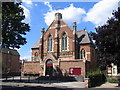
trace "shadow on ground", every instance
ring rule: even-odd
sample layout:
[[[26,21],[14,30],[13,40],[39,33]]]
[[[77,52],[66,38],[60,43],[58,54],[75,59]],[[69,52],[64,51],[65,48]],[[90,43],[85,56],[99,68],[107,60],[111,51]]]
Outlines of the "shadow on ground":
[[[22,87],[10,86],[4,86],[3,84],[2,89],[3,90],[16,90],[17,89],[22,90],[74,90],[69,88],[69,89],[68,88],[66,89],[59,88],[53,87],[49,87],[35,86],[26,86]]]
[[[71,82],[76,81],[78,80],[74,77],[42,77],[34,78],[36,77],[32,78],[34,77],[28,77],[28,78],[14,79],[10,78],[12,79],[5,79],[1,81],[4,82],[9,82],[22,83],[20,82],[25,83],[39,83],[43,84],[50,83],[54,83],[67,82]],[[81,81],[82,81],[82,80],[81,79]]]

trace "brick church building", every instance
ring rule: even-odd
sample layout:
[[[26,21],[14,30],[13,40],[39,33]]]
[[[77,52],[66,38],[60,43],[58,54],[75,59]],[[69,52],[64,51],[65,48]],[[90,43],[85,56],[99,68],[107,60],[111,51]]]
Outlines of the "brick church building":
[[[45,32],[45,29],[43,27],[41,31],[42,34],[40,38],[41,39],[37,41],[32,48],[32,54],[31,59],[33,59],[29,62],[24,62],[23,64],[23,68],[22,72],[23,74],[30,73],[37,73],[41,76],[48,76],[46,75],[53,76],[59,75],[66,76],[85,76],[86,72],[88,72],[92,71],[96,69],[96,54],[94,45],[88,34],[86,30],[82,30],[78,31],[77,30],[76,22],[73,23],[73,27],[72,29],[63,21],[61,13],[56,13],[55,16],[55,18],[51,24]]]

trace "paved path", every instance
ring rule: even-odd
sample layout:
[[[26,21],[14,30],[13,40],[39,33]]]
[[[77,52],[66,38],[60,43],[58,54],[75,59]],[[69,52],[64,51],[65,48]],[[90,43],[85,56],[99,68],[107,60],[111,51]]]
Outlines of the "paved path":
[[[84,88],[85,87],[84,82],[66,82],[52,81],[41,81],[40,79],[39,84],[37,80],[36,83],[34,80],[30,80],[32,81],[30,82],[29,83],[26,78],[22,78],[23,81],[24,79],[28,82],[15,82],[16,81],[12,82],[10,81],[14,78],[8,78],[8,82],[4,82],[0,83],[1,84],[0,85],[9,86],[24,87],[30,87],[28,86],[32,87],[31,86],[35,87],[39,86],[46,87],[50,87],[65,88]],[[119,88],[117,83],[111,83],[105,82],[107,83],[100,85],[102,86],[92,87],[95,88],[115,88],[120,89],[120,86]],[[13,79],[18,80],[19,80],[19,77],[16,77]],[[5,80],[5,77],[4,79],[0,79],[0,82],[3,80]]]
[[[45,87],[50,87],[63,88],[63,89],[66,88],[84,88],[84,82],[67,82],[53,83],[48,83],[44,84],[38,83],[25,83],[21,82],[23,83],[18,82],[20,83],[12,82],[2,82],[0,85],[6,86],[10,86],[13,87],[11,86],[20,87],[40,87],[38,86]],[[119,88],[117,83],[111,83],[105,82],[107,83],[103,84],[100,86],[94,87],[90,89],[97,88],[107,88],[105,89],[110,88],[117,88],[114,90],[120,90],[120,86]]]
[[[20,77],[14,77],[14,82],[12,76],[11,78],[7,78],[8,81],[6,82],[5,80],[7,79],[5,78],[0,79],[0,81],[4,80],[4,83],[3,81],[1,85],[7,86],[11,86],[24,87],[29,86],[27,87],[32,86],[34,87],[35,86],[50,87],[66,88],[84,88],[85,87],[84,82],[76,82],[78,81],[72,82],[67,82],[53,81],[47,81],[39,80],[39,84],[37,79],[36,81],[33,77],[33,80],[31,77],[31,79],[28,83],[28,78],[22,78],[22,82],[20,82]]]
[[[118,87],[118,83],[111,83],[107,82],[103,84],[100,86],[94,88],[119,88],[120,88],[120,87]]]
[[[23,83],[9,82],[2,82],[2,85],[7,86],[13,86],[22,87],[26,87],[27,85],[27,87],[31,86],[35,87],[36,86],[48,87],[52,87],[63,88],[84,88],[84,82],[68,82],[54,83],[48,83],[44,84],[34,83]]]
[[[63,82],[65,83],[61,82],[63,83],[53,83],[52,86],[56,87],[69,88],[84,88],[85,87],[84,82]]]

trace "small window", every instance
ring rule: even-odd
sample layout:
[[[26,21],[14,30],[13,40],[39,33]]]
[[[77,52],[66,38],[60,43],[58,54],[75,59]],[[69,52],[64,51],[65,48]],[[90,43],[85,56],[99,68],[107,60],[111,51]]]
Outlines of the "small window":
[[[48,43],[47,46],[48,44],[47,49],[48,51],[52,51],[52,37],[53,36],[49,35],[48,39]]]
[[[113,74],[117,73],[116,72],[115,70],[117,69],[113,68]]]
[[[34,61],[39,61],[38,57],[38,53],[36,52],[34,56]]]
[[[67,36],[65,32],[62,36],[62,50],[67,50]]]
[[[80,59],[84,59],[86,56],[85,50],[82,48],[80,52]]]

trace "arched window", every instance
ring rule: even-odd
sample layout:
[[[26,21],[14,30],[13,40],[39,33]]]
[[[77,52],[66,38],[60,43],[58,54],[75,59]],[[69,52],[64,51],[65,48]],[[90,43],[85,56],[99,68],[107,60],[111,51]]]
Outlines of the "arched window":
[[[85,50],[82,48],[80,52],[80,59],[84,59],[86,56]]]
[[[62,36],[62,50],[67,50],[67,36],[65,32]]]
[[[34,56],[34,61],[39,61],[38,57],[38,53],[36,52]]]
[[[47,47],[48,51],[52,51],[52,37],[53,36],[49,35],[48,40],[48,45],[47,43],[48,46]]]

